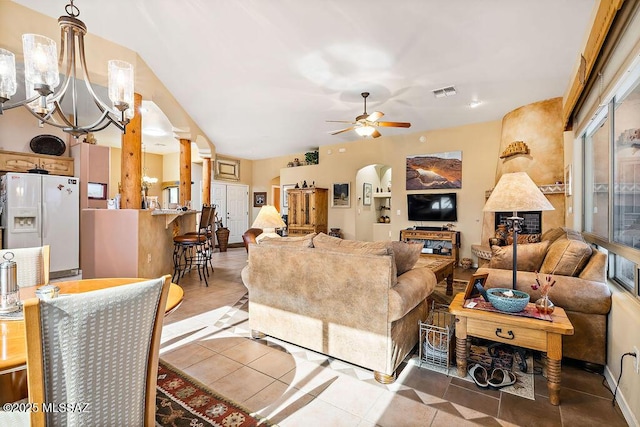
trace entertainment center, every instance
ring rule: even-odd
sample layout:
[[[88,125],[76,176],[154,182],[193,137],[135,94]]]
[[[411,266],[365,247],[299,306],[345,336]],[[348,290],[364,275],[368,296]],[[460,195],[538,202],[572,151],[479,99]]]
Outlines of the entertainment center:
[[[423,246],[422,252],[422,256],[452,259],[457,267],[459,263],[460,232],[456,231],[444,230],[439,227],[415,227],[406,229],[400,231],[400,240],[405,242],[410,241],[417,241],[422,242]]]

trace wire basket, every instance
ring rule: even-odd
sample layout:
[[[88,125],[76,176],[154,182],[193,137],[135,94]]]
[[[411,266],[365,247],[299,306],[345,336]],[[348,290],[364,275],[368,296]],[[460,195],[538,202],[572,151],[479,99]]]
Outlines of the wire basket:
[[[419,359],[419,365],[426,364],[431,367],[442,368],[447,375],[452,362],[454,345],[455,316],[449,313],[447,305],[442,305],[433,303],[426,322],[420,322]]]

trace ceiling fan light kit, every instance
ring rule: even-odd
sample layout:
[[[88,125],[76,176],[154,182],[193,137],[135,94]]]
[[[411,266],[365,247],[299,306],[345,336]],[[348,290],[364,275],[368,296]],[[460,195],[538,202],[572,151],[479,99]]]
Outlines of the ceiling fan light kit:
[[[331,132],[331,136],[348,131],[353,130],[359,135],[363,137],[367,137],[370,136],[374,138],[380,137],[381,134],[376,127],[401,127],[408,128],[412,125],[408,122],[382,122],[378,120],[384,116],[384,113],[376,111],[370,114],[367,113],[366,105],[366,101],[370,93],[368,92],[362,92],[361,95],[364,100],[364,110],[363,114],[356,117],[354,121],[327,121],[327,122],[350,123],[352,126],[339,130]]]

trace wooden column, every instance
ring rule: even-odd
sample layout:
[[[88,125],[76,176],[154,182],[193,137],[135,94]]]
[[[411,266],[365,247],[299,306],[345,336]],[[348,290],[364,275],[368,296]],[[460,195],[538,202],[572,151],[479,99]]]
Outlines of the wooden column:
[[[179,204],[183,206],[186,204],[186,201],[191,200],[191,140],[181,138],[179,141],[180,143],[180,176],[179,199]]]
[[[141,94],[134,93],[134,115],[126,128],[126,132],[122,137],[121,164],[121,185],[122,189],[121,204],[121,209],[141,209],[141,204],[142,200],[141,193],[141,185],[142,169],[141,156],[142,152],[141,148],[142,144],[142,119],[140,111],[142,100]]]
[[[203,183],[202,192],[202,203],[210,206],[211,200],[210,194],[211,186],[211,158],[203,158],[203,174],[202,179]]]

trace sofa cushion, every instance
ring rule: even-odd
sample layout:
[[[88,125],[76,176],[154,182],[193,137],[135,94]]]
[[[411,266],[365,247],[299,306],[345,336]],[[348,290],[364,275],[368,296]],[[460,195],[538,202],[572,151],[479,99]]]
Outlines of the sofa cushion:
[[[395,259],[397,274],[400,275],[412,269],[420,257],[423,248],[423,244],[419,242],[413,242],[391,241],[389,243]]]
[[[518,244],[517,249],[517,269],[520,271],[537,271],[539,270],[549,246],[549,241],[543,241],[538,243],[522,244]],[[489,268],[506,269],[511,271],[513,264],[513,245],[508,246],[492,246],[492,257],[489,264]]]
[[[257,242],[259,243],[257,244],[264,245],[293,246],[311,248],[313,247],[313,239],[316,235],[316,233],[312,233],[304,236],[286,237],[265,237]]]
[[[422,244],[418,243],[411,243],[396,241],[382,241],[370,242],[350,240],[345,240],[321,233],[313,238],[314,247],[325,249],[344,248],[359,249],[366,251],[357,253],[368,253],[367,250],[374,254],[383,254],[392,253],[394,256],[397,274],[400,275],[412,269],[421,255]],[[381,253],[381,248],[388,252]]]
[[[592,249],[590,245],[584,242],[580,235],[580,239],[570,238],[575,236],[569,235],[559,238],[551,244],[548,250],[540,269],[540,273],[561,275],[568,276],[578,276],[589,260],[592,254]]]

